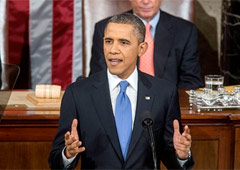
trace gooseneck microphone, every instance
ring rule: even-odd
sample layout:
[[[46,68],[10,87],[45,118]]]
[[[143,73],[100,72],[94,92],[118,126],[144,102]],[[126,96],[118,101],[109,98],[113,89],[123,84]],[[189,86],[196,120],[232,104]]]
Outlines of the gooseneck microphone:
[[[157,170],[157,161],[155,147],[155,142],[153,133],[152,128],[153,124],[153,120],[152,113],[149,111],[144,111],[141,116],[142,126],[145,128],[147,128],[150,139],[150,143],[152,150],[154,165],[154,170]]]

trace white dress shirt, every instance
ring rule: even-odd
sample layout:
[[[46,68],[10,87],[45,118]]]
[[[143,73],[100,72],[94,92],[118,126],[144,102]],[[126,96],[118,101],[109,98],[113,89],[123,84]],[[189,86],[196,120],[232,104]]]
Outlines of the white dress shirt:
[[[126,93],[129,98],[131,103],[132,115],[132,129],[133,127],[135,116],[137,100],[138,82],[138,72],[136,67],[134,71],[126,80],[129,84],[129,85],[126,90]],[[107,75],[108,77],[110,94],[112,106],[114,117],[115,115],[115,110],[116,100],[118,95],[120,91],[120,87],[119,83],[123,80],[118,77],[119,76],[113,75],[107,69]]]

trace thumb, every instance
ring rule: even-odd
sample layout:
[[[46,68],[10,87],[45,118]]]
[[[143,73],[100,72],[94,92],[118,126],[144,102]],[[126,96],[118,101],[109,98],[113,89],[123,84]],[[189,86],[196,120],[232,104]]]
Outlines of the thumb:
[[[78,123],[77,119],[74,119],[72,123],[71,131],[71,135],[72,135],[77,139],[78,139],[78,135],[77,128]]]
[[[174,132],[174,134],[180,134],[179,125],[179,123],[177,119],[176,118],[173,122]]]

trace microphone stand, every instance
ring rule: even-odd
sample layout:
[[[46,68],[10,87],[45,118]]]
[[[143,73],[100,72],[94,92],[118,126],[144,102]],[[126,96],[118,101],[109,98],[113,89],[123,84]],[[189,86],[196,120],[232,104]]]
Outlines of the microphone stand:
[[[152,150],[153,159],[154,165],[154,170],[157,170],[157,160],[155,146],[155,142],[152,129],[153,123],[153,117],[150,111],[144,111],[141,116],[142,124],[143,127],[146,128],[147,128],[149,136],[150,143]]]
[[[155,147],[155,142],[152,129],[152,125],[151,125],[147,123],[147,125],[146,123],[147,127],[150,139],[150,143],[152,150],[153,159],[154,163],[154,170],[157,170],[157,161]]]

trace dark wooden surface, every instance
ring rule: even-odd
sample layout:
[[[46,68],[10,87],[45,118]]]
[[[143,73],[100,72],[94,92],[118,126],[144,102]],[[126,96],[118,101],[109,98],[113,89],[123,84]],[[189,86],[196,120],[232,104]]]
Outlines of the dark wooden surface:
[[[0,124],[0,169],[49,169],[47,160],[51,147],[51,143],[57,131],[59,115],[59,111],[55,110],[39,110],[37,111],[25,108],[17,109],[12,108],[5,111]],[[188,109],[188,95],[183,91],[179,91],[179,98],[182,115],[182,121],[184,125],[187,124],[190,128],[193,140],[192,145],[192,150],[195,162],[195,165],[193,169],[240,169],[240,110],[226,110],[219,112],[214,112],[212,111],[199,113]]]

